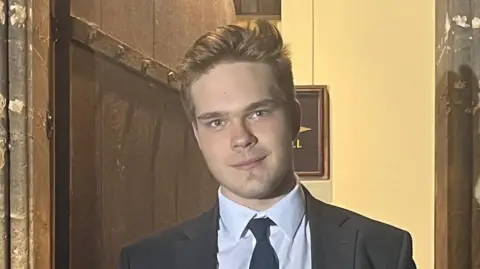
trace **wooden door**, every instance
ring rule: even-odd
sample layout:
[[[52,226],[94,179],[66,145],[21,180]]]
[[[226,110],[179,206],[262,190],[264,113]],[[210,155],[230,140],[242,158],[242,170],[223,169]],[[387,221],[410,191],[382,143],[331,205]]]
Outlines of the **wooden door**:
[[[114,268],[120,247],[126,243],[157,230],[165,229],[210,207],[215,196],[216,184],[211,178],[193,138],[190,125],[185,116],[180,103],[178,93],[162,84],[139,76],[119,65],[91,52],[80,44],[73,42],[71,49],[72,70],[71,75],[71,179],[70,209],[71,221],[70,239],[72,268]]]
[[[64,148],[63,170],[65,181],[57,180],[56,230],[56,268],[85,269],[113,269],[117,267],[119,251],[122,245],[156,231],[162,230],[198,214],[212,206],[218,184],[212,179],[194,139],[192,131],[181,105],[178,91],[169,82],[169,72],[189,44],[203,32],[220,24],[232,22],[234,15],[233,4],[228,1],[166,1],[72,0],[70,4],[56,3],[59,38],[56,51],[56,79],[69,90],[55,97],[60,105],[62,97],[65,103],[63,120],[57,126],[65,126],[64,134],[68,137],[68,148]]]

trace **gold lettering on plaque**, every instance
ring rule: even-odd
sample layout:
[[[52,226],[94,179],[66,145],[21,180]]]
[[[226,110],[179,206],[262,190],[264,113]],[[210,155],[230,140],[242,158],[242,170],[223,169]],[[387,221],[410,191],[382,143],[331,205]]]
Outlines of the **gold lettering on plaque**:
[[[303,148],[303,144],[302,146],[300,139],[296,139],[293,143],[293,147],[294,149],[298,149]]]
[[[296,139],[296,140],[292,142],[292,145],[294,149],[299,149],[303,148],[303,146],[300,139]],[[301,133],[306,132],[311,130],[311,128],[301,126],[299,132]]]

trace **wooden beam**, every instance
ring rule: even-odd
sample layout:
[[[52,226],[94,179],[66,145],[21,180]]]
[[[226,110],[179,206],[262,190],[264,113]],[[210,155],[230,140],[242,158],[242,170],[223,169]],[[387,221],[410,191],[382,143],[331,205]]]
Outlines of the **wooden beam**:
[[[47,128],[49,104],[50,46],[50,0],[10,0],[0,2],[0,102],[1,106],[0,143],[0,238],[0,269],[51,269],[52,240],[51,205],[50,142],[47,136]]]
[[[473,177],[470,185],[474,188],[474,199],[472,199],[472,226],[471,230],[472,246],[472,268],[480,269],[480,37],[479,33],[480,11],[480,2],[476,1],[471,1],[471,6],[473,6],[470,24],[472,27],[472,41],[472,48],[471,52],[472,58],[472,77],[471,81],[472,91],[472,108],[471,110],[473,123],[472,126],[473,148]]]
[[[52,96],[50,91],[51,73],[50,51],[51,45],[51,21],[50,17],[51,5],[51,0],[27,0],[31,13],[30,26],[26,29],[32,29],[26,33],[31,35],[28,53],[31,61],[27,63],[27,81],[29,81],[27,122],[28,160],[28,180],[29,228],[29,269],[54,269],[52,260],[53,248],[53,239],[54,227],[52,223],[53,208],[52,179],[51,165],[52,161],[52,150],[49,135],[51,105],[50,101]]]
[[[174,71],[159,61],[145,55],[128,44],[124,43],[103,31],[98,26],[89,23],[80,18],[72,16],[72,39],[81,43],[98,53],[123,66],[144,76],[149,77],[166,85],[175,90],[179,91],[179,86],[174,79]]]
[[[480,224],[475,222],[475,201],[473,196],[474,176],[474,152],[473,106],[474,96],[478,90],[478,77],[480,70],[478,53],[479,45],[478,38],[474,38],[472,26],[474,9],[469,0],[436,0],[436,40],[435,44],[436,60],[436,99],[435,170],[436,193],[435,200],[435,269],[474,268],[480,268],[478,247]]]
[[[10,212],[9,199],[8,160],[7,151],[8,153],[8,126],[6,118],[7,112],[8,82],[8,34],[5,15],[3,14],[8,14],[8,4],[1,0],[0,1],[0,113],[1,117],[0,124],[0,269],[8,269],[10,261],[10,248],[9,240],[10,236],[9,219]]]

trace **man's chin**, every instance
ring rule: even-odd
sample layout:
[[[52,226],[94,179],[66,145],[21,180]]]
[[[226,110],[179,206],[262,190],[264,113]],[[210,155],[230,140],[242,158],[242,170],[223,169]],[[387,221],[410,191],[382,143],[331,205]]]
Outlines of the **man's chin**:
[[[258,182],[252,182],[252,184],[241,191],[242,196],[246,199],[253,199],[258,200],[267,199],[271,198],[273,194],[275,191],[275,186],[274,186],[270,184],[266,185],[267,184],[258,184]]]

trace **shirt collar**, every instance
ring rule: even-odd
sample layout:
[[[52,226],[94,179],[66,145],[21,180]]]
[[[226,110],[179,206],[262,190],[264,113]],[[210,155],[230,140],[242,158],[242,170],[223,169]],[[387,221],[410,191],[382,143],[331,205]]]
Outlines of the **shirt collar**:
[[[247,225],[252,218],[259,217],[268,217],[286,234],[289,239],[293,238],[305,214],[305,201],[301,186],[298,183],[289,193],[273,206],[263,212],[259,212],[236,203],[225,197],[218,189],[219,206],[220,220],[229,232],[238,240],[244,235]]]

